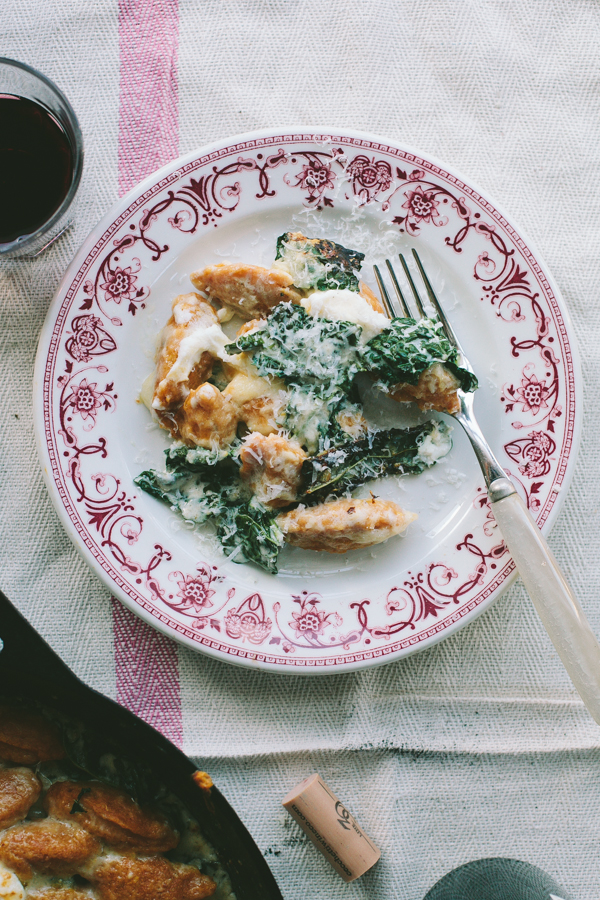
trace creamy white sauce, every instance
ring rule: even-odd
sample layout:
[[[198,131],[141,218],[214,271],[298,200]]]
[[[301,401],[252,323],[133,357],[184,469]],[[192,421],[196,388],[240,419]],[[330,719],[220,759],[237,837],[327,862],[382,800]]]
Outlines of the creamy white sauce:
[[[185,520],[189,520],[198,524],[205,522],[210,513],[206,500],[204,486],[197,484],[190,484],[186,491],[187,499],[179,504],[179,510]]]
[[[23,886],[15,874],[0,863],[0,896],[1,900],[23,900],[25,893]]]
[[[438,425],[431,433],[424,438],[419,447],[418,455],[423,462],[427,465],[432,465],[440,459],[447,455],[452,448],[452,442],[450,436],[451,428],[447,426],[440,428]]]
[[[177,384],[186,381],[192,369],[204,352],[208,352],[213,356],[227,362],[234,363],[238,357],[232,357],[225,351],[225,347],[230,341],[223,331],[219,324],[213,324],[207,327],[201,323],[197,328],[192,329],[180,342],[177,359],[169,371],[164,382]],[[161,408],[159,400],[154,400],[152,406],[157,409]]]
[[[386,316],[373,310],[367,300],[358,293],[347,289],[336,289],[324,291],[316,291],[300,301],[302,306],[308,314],[317,318],[324,318],[331,321],[342,321],[355,323],[361,326],[362,330],[360,339],[363,344],[390,326]]]

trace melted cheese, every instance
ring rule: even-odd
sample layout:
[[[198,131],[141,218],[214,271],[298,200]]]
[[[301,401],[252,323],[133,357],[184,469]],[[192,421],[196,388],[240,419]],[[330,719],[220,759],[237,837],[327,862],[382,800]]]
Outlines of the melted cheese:
[[[155,372],[151,372],[143,381],[138,397],[138,401],[147,407],[151,412],[153,408],[152,404],[155,386]]]
[[[207,327],[202,321],[196,328],[192,328],[180,342],[177,359],[161,383],[173,383],[178,384],[187,380],[193,368],[200,359],[203,353],[208,352],[213,356],[227,362],[234,362],[237,357],[231,357],[225,350],[225,346],[230,343],[229,339],[223,331],[219,324],[213,324]],[[159,399],[154,399],[152,406],[157,409],[161,408]]]
[[[447,455],[452,448],[452,442],[450,435],[452,429],[443,423],[439,423],[423,440],[419,446],[418,455],[424,463],[428,466],[432,465],[440,459]]]
[[[256,374],[240,372],[233,377],[223,392],[238,404],[241,405],[250,401],[265,397],[279,398],[282,391],[285,392],[285,383],[279,379],[268,379]]]
[[[386,316],[373,310],[367,300],[358,293],[347,289],[335,289],[337,290],[316,291],[301,301],[301,305],[309,315],[318,318],[324,318],[331,321],[339,321],[350,322],[360,325],[362,331],[360,339],[361,343],[365,343],[388,327],[389,321]]]
[[[224,347],[230,342],[218,323],[207,327],[202,326],[194,330],[183,338],[180,344],[177,359],[167,376],[170,381],[180,382],[186,380],[194,366],[204,352],[209,352],[214,356],[229,362],[230,358]]]
[[[25,892],[21,883],[15,874],[0,863],[0,900],[24,900]]]

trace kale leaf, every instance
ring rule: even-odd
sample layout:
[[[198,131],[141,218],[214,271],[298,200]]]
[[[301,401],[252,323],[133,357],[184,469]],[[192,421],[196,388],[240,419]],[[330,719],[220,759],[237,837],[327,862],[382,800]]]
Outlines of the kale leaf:
[[[165,471],[151,469],[143,472],[134,479],[134,483],[144,491],[168,504],[186,519],[200,525],[208,519],[218,516],[229,502],[238,500],[245,489],[237,477],[239,472],[236,449],[231,447],[226,451],[212,451],[201,448],[189,448],[181,444],[177,444],[165,450]]]
[[[302,471],[302,489],[303,499],[320,501],[331,493],[339,494],[355,488],[369,480],[392,474],[399,475],[413,473],[418,474],[448,453],[451,448],[450,429],[445,422],[432,421],[406,430],[394,429],[373,433],[363,439],[323,452],[304,461]]]
[[[312,317],[300,306],[282,302],[275,308],[264,325],[237,338],[235,342],[226,346],[227,353],[249,352],[253,354],[252,361],[261,376],[278,376],[290,384],[312,384],[321,383],[327,386],[338,386],[347,391],[360,368],[358,348],[361,327],[355,323],[335,321]]]
[[[224,506],[217,520],[217,535],[225,551],[235,563],[252,561],[273,574],[277,573],[277,556],[284,542],[284,537],[275,520],[280,510],[270,510],[254,498],[250,500]]]
[[[225,551],[237,563],[252,561],[271,572],[277,573],[277,554],[283,543],[283,536],[275,521],[278,511],[270,510],[248,495],[246,487],[238,478],[239,471],[236,452],[214,452],[177,446],[165,450],[167,471],[147,470],[134,479],[136,485],[180,513],[183,518],[196,524],[202,524],[211,518],[215,523],[217,536]]]
[[[476,377],[470,372],[457,365],[458,353],[448,340],[445,334],[442,323],[436,318],[424,318],[417,322],[411,318],[393,318],[388,329],[373,337],[360,351],[361,359],[365,371],[375,374],[380,382],[389,387],[399,383],[416,384],[422,372],[435,363],[441,363],[457,377],[463,390],[468,392],[476,389],[478,385]]]
[[[143,472],[134,479],[134,483],[147,493],[168,504],[174,511],[178,511],[183,518],[196,524],[202,524],[209,519],[219,515],[225,505],[225,491],[212,489],[201,480],[200,474],[182,474],[162,472],[151,469]],[[231,490],[232,486],[229,482],[222,486]]]
[[[277,241],[276,254],[277,265],[289,273],[294,280],[294,286],[302,290],[316,290],[347,289],[358,292],[359,284],[356,273],[360,270],[365,254],[344,247],[330,240],[318,239],[310,239],[299,233],[288,232],[280,236]]]
[[[144,491],[158,499],[169,503],[173,505],[178,498],[177,493],[177,479],[173,476],[169,478],[161,477],[161,473],[155,470],[146,470],[134,478],[134,483]]]
[[[210,480],[216,475],[220,481],[224,478],[230,479],[236,476],[238,470],[237,459],[237,452],[242,442],[236,441],[226,449],[210,449],[199,447],[191,448],[181,443],[174,444],[165,451],[165,463],[166,471],[170,473],[184,474],[189,473],[201,474]]]

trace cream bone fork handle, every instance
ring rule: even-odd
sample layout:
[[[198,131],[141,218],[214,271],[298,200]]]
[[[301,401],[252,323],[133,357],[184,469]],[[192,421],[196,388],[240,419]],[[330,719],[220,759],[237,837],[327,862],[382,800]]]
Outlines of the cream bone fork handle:
[[[470,440],[483,473],[493,513],[509,550],[536,609],[574,685],[595,721],[600,725],[600,645],[546,541],[511,481],[495,457],[475,418],[473,393],[458,389],[460,408],[453,416],[462,426]],[[458,365],[474,372],[461,347],[460,343],[437,298],[417,252],[413,249],[413,255],[429,299],[443,325],[448,339],[459,353]],[[400,260],[417,306],[419,317],[426,315],[422,301],[404,256],[400,253]],[[411,318],[410,308],[403,294],[390,261],[385,260],[403,315]],[[396,314],[378,267],[374,266],[375,274],[387,315],[391,318]]]

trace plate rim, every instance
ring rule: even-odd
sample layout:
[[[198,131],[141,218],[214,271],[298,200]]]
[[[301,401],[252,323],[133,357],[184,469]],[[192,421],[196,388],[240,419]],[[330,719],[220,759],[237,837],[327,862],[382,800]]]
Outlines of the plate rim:
[[[512,566],[495,596],[483,600],[472,610],[440,631],[424,639],[414,646],[380,656],[332,665],[317,659],[304,666],[293,665],[285,666],[248,657],[234,656],[193,641],[163,622],[119,589],[81,539],[61,500],[59,491],[49,471],[43,404],[44,373],[57,311],[64,300],[62,291],[73,278],[98,240],[115,221],[135,200],[165,177],[194,160],[228,146],[270,137],[298,136],[299,140],[320,135],[324,141],[339,135],[391,147],[424,160],[456,178],[494,208],[533,255],[550,287],[564,321],[570,350],[575,402],[572,443],[558,497],[549,512],[541,530],[547,536],[555,523],[572,482],[579,454],[583,416],[583,387],[580,355],[572,319],[563,295],[536,244],[487,192],[481,191],[476,181],[463,177],[460,171],[429,153],[424,153],[397,140],[358,130],[341,127],[330,129],[319,126],[284,125],[240,133],[210,142],[170,161],[146,177],[115,202],[86,236],[75,253],[58,285],[48,309],[39,337],[33,377],[33,414],[36,449],[45,483],[55,510],[67,534],[86,563],[115,597],[150,626],[183,646],[221,662],[244,668],[272,672],[282,675],[325,675],[342,674],[396,662],[430,648],[473,622],[494,604],[516,580],[518,573],[511,558],[507,564]]]

